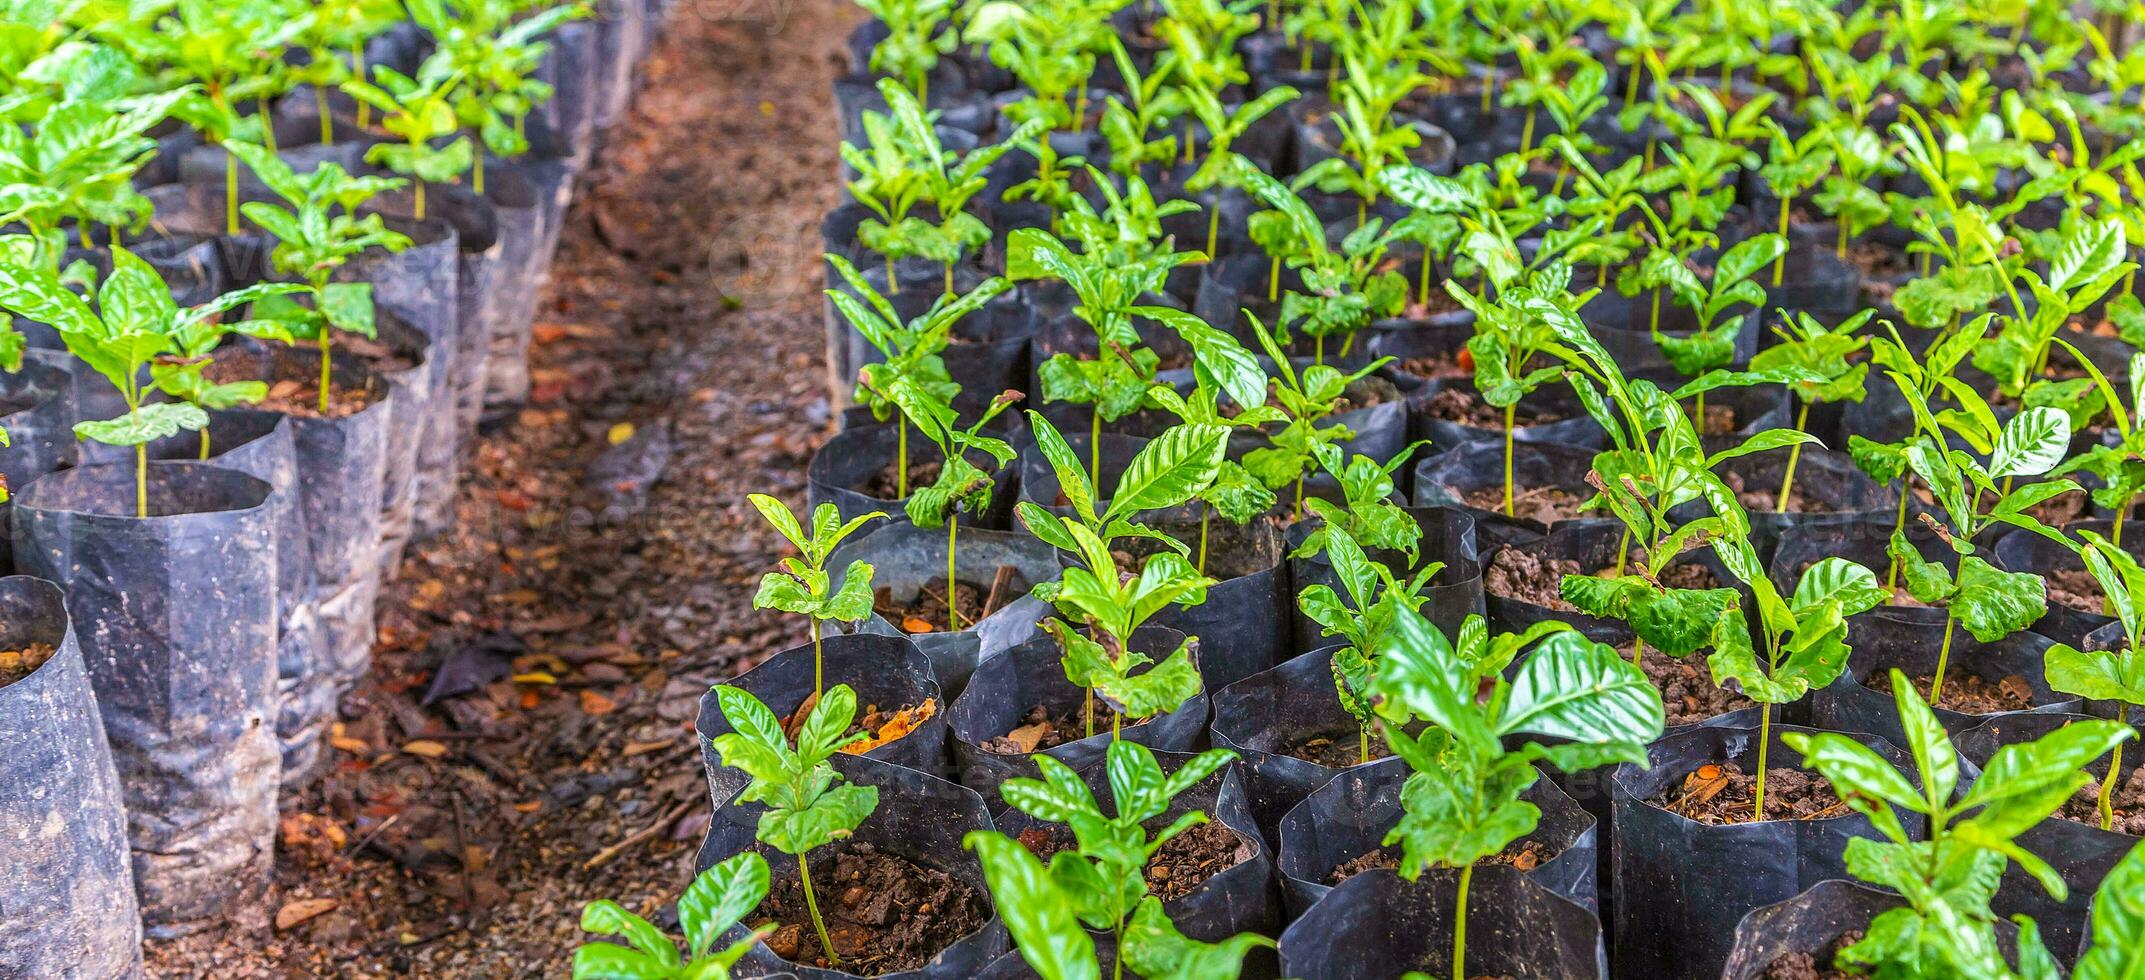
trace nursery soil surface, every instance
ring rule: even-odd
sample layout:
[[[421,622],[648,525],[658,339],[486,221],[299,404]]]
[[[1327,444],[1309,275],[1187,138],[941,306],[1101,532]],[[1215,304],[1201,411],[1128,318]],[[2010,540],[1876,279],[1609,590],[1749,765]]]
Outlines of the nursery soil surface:
[[[1839,951],[1857,943],[1864,937],[1862,931],[1853,931],[1842,935],[1816,956],[1805,953],[1791,953],[1775,958],[1758,980],[1852,980],[1856,976],[1830,967]]]
[[[2114,831],[2135,836],[2145,836],[2145,764],[2128,770],[2122,782],[2118,784],[2111,798]],[[2056,815],[2064,819],[2097,827],[2101,825],[2098,803],[2101,781],[2096,779],[2080,790],[2058,810]],[[2132,763],[2138,751],[2136,744],[2125,744],[2125,764]]]
[[[1357,380],[1346,388],[1342,398],[1336,402],[1334,414],[1368,408],[1398,400],[1401,396],[1397,387],[1388,379],[1372,375]]]
[[[1732,406],[1716,405],[1706,405],[1699,427],[1701,435],[1714,436],[1722,436],[1733,434],[1740,426],[1738,414]]]
[[[1640,665],[1656,688],[1662,692],[1667,726],[1693,724],[1729,712],[1752,706],[1756,703],[1745,696],[1714,684],[1702,652],[1683,658],[1675,658],[1649,645],[1641,658]],[[1631,649],[1627,646],[1619,650],[1628,658]]]
[[[916,969],[961,938],[977,930],[989,919],[986,904],[976,888],[941,870],[920,865],[865,843],[847,843],[815,852],[812,860],[814,896],[843,971],[868,976]],[[793,874],[776,875],[769,895],[747,921],[773,923],[777,929],[767,940],[768,949],[791,962],[825,968],[833,965],[825,957],[811,919],[800,878]]]
[[[4,687],[27,677],[50,659],[58,651],[54,645],[46,643],[36,643],[24,648],[0,651],[0,687]]]
[[[1747,487],[1741,473],[1729,472],[1722,479],[1748,511],[1763,513],[1829,513],[1838,509],[1833,503],[1807,496],[1803,490],[1803,480],[1798,479],[1790,491],[1790,499],[1785,509],[1780,506],[1777,481],[1762,487]]]
[[[2032,688],[2024,678],[2013,675],[1993,682],[1976,675],[1950,671],[1946,678],[1942,697],[1936,706],[1964,714],[1986,714],[1995,712],[2028,710],[2034,706]],[[1863,683],[1871,689],[1888,694],[1893,690],[1888,672],[1880,676],[1873,676]],[[1912,678],[1915,689],[1926,699],[1934,681],[1932,674]]]
[[[1514,491],[1514,517],[1531,520],[1547,525],[1580,517],[1579,508],[1589,499],[1555,487],[1533,487],[1517,486]],[[1461,492],[1457,494],[1466,506],[1480,511],[1503,514],[1503,486],[1498,484]]]
[[[1037,705],[1024,714],[1019,725],[1010,733],[986,740],[978,747],[987,752],[1009,755],[1031,753],[1087,738],[1086,709],[1084,703],[1076,703],[1064,711],[1051,714],[1045,706]],[[1107,733],[1116,714],[1106,701],[1098,697],[1093,702],[1094,733]]]
[[[902,493],[897,471],[899,463],[889,463],[858,489],[867,496],[880,500],[903,500],[907,495]],[[912,440],[911,453],[912,461],[908,469],[907,489],[911,492],[932,485],[937,479],[943,465],[940,461],[916,462],[913,458],[918,448],[915,444],[918,440]],[[935,452],[926,442],[921,448],[926,452]]]
[[[2106,614],[2104,593],[2097,581],[2090,573],[2082,569],[2060,569],[2045,573],[2048,601],[2079,611],[2100,615]]]
[[[907,603],[894,600],[889,589],[883,587],[875,591],[874,610],[905,633],[920,634],[948,631],[949,621],[944,584],[922,587]],[[987,590],[967,582],[955,580],[955,604],[960,629],[967,629],[986,615],[986,600],[990,594]]]
[[[1364,763],[1360,734],[1355,731],[1337,731],[1319,735],[1287,749],[1286,754],[1295,758],[1329,768],[1347,768]],[[1369,743],[1370,762],[1388,757],[1391,753],[1382,735],[1373,733]]]
[[[1337,885],[1363,872],[1380,869],[1398,869],[1401,862],[1401,850],[1397,847],[1381,847],[1336,866],[1327,876],[1324,883],[1328,885]],[[1503,851],[1482,860],[1481,864],[1510,866],[1523,873],[1530,872],[1557,855],[1544,845],[1533,840],[1521,840],[1508,845]]]
[[[1458,387],[1448,387],[1440,390],[1425,403],[1425,412],[1431,417],[1475,428],[1502,430],[1504,422],[1502,409],[1485,402],[1477,392]],[[1545,424],[1562,420],[1563,416],[1550,412],[1535,412],[1515,411],[1514,428]]]
[[[319,380],[316,361],[312,362],[313,370],[304,370],[304,362],[318,354],[310,354],[299,359],[269,362],[275,367],[285,370],[271,370],[265,379],[268,383],[267,393],[257,407],[299,418],[341,418],[356,414],[371,404],[377,392],[367,388],[351,388],[331,381],[328,412],[319,411]],[[263,379],[263,372],[257,369],[260,362],[243,356],[226,354],[205,373],[211,380],[228,381]]]
[[[1401,372],[1420,378],[1433,379],[1472,376],[1474,369],[1471,357],[1462,348],[1449,353],[1411,358],[1399,362],[1398,367]]]
[[[1150,892],[1165,902],[1189,895],[1213,876],[1254,858],[1257,852],[1255,843],[1225,825],[1210,820],[1171,838],[1150,859],[1145,870]],[[1019,837],[1021,843],[1046,864],[1056,852],[1075,846],[1070,832],[1058,826],[1037,826],[1023,831]]]
[[[1647,802],[1707,825],[1722,825],[1751,822],[1754,811],[1756,778],[1732,762],[1702,765],[1664,793]],[[1798,769],[1769,767],[1766,783],[1766,820],[1798,820],[1821,819],[1852,813],[1822,778]]]
[[[806,464],[837,418],[824,371],[819,221],[838,196],[831,85],[856,8],[838,0],[680,9],[642,69],[644,87],[583,178],[534,324],[528,404],[505,412],[471,444],[453,532],[415,545],[380,601],[381,634],[371,675],[344,699],[325,778],[283,798],[273,892],[216,931],[146,947],[151,977],[283,980],[296,977],[566,977],[583,905],[610,897],[676,933],[672,904],[690,882],[693,856],[711,815],[692,722],[707,688],[806,638],[801,617],[751,608],[757,579],[788,551],[744,497],[768,492],[803,510]],[[514,683],[536,673],[557,683]]]
[[[1581,564],[1571,559],[1544,558],[1517,547],[1505,546],[1493,555],[1485,576],[1485,587],[1491,594],[1544,607],[1561,612],[1572,613],[1578,611],[1561,597],[1561,582],[1564,576],[1582,574]],[[1684,563],[1665,567],[1659,577],[1660,584],[1671,588],[1708,589],[1720,586],[1711,570],[1702,565]],[[1643,568],[1644,556],[1642,552],[1635,550],[1626,562],[1626,572]],[[1615,574],[1614,566],[1593,570],[1594,575],[1609,576]]]

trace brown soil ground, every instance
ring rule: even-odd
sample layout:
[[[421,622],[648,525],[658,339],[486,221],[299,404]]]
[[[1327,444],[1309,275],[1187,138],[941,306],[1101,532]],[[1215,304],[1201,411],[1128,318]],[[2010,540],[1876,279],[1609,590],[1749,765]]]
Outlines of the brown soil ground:
[[[344,700],[331,771],[316,787],[285,798],[273,893],[223,929],[147,948],[150,976],[225,979],[310,977],[564,977],[584,903],[606,897],[666,924],[711,814],[692,723],[706,688],[805,638],[801,620],[750,608],[757,577],[785,552],[744,498],[749,491],[772,493],[802,508],[805,465],[833,422],[823,366],[818,222],[837,194],[830,86],[854,9],[832,0],[777,6],[681,7],[642,68],[645,86],[583,180],[535,325],[530,404],[476,444],[460,498],[457,531],[413,548],[383,600],[374,673]],[[547,673],[556,683],[492,682],[467,695],[421,704],[435,673],[457,651],[510,659],[514,674]],[[604,475],[652,458],[661,476],[625,482]]]
[[[47,643],[35,643],[23,648],[0,651],[0,688],[28,677],[57,653],[57,647]]]
[[[1702,766],[1688,774],[1684,780],[1648,802],[1705,824],[1716,825],[1751,822],[1755,807],[1756,778],[1732,762]],[[1823,819],[1852,813],[1822,778],[1798,769],[1768,768],[1766,783],[1766,820],[1798,820]]]
[[[959,939],[979,929],[988,919],[988,906],[975,888],[940,869],[920,865],[859,842],[824,848],[812,860],[814,895],[842,970],[868,976],[916,969]],[[770,895],[748,920],[772,924],[776,929],[767,941],[769,950],[793,963],[830,967],[818,940],[800,879],[793,873],[776,876]]]
[[[1987,714],[1996,712],[2030,710],[2033,706],[2033,689],[2023,678],[2014,675],[1992,682],[1977,675],[1954,673],[1947,677],[1938,707],[1965,714]],[[1870,678],[1866,686],[1887,694],[1893,693],[1890,674]],[[1926,700],[1934,681],[1933,676],[1920,676],[1912,679],[1915,689]]]

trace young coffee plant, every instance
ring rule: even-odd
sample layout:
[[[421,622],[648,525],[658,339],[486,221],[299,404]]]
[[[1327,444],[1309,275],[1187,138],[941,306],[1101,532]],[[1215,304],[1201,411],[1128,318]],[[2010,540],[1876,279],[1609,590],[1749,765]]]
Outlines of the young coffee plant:
[[[71,222],[83,246],[88,247],[92,226],[101,224],[112,230],[115,244],[121,230],[138,230],[150,217],[151,203],[133,187],[133,177],[154,156],[157,140],[147,135],[182,101],[195,95],[189,88],[149,97],[63,101],[46,108],[40,116],[19,125],[11,119],[0,127],[0,224],[20,226],[38,246],[37,264],[58,271],[64,254],[66,227]],[[10,358],[6,367],[13,371],[19,364]]]
[[[1539,759],[1571,773],[1615,763],[1647,764],[1646,744],[1663,732],[1664,712],[1659,695],[1640,669],[1560,623],[1541,623],[1522,634],[1491,637],[1481,617],[1470,616],[1452,641],[1412,609],[1399,609],[1380,646],[1370,686],[1384,738],[1412,770],[1402,790],[1403,816],[1384,842],[1402,845],[1401,876],[1414,881],[1429,867],[1459,868],[1452,962],[1453,980],[1466,980],[1468,893],[1475,866],[1534,830],[1539,809],[1518,797],[1540,777],[1533,763]],[[1418,720],[1431,726],[1412,737],[1404,730]],[[1507,676],[1514,659],[1531,645],[1532,651]]]
[[[1402,582],[1382,563],[1371,561],[1348,531],[1329,524],[1321,529],[1323,553],[1346,594],[1345,598],[1328,585],[1314,584],[1304,588],[1298,597],[1298,608],[1321,627],[1321,636],[1337,636],[1348,644],[1333,655],[1332,670],[1339,703],[1359,724],[1359,761],[1371,762],[1370,737],[1374,721],[1370,681],[1375,669],[1373,660],[1402,610],[1417,611],[1426,599],[1420,592],[1445,565],[1441,562],[1431,562]]]
[[[2046,651],[2044,663],[2045,679],[2052,690],[2095,701],[2114,702],[2124,714],[2145,707],[2145,644],[2141,646],[2141,629],[2145,629],[2145,608],[2138,603],[2145,598],[2145,569],[2117,543],[2082,529],[2073,545],[2100,588],[2106,605],[2121,625],[2122,646],[2102,652],[2085,652],[2059,642]],[[2112,828],[2114,816],[2112,805],[2114,791],[2124,778],[2122,745],[2115,745],[2107,776],[2103,779],[2097,803],[2103,830]]]
[[[677,916],[687,944],[682,957],[675,941],[650,922],[610,900],[593,901],[584,908],[579,925],[583,931],[625,940],[623,944],[604,941],[583,944],[574,950],[572,972],[573,980],[729,980],[731,968],[771,930],[764,928],[726,946],[717,947],[720,938],[761,904],[770,888],[770,870],[763,855],[747,851],[720,862],[698,876],[677,903]]]
[[[1361,453],[1347,457],[1345,464],[1339,446],[1320,445],[1313,450],[1320,467],[1334,480],[1342,495],[1339,503],[1312,496],[1303,501],[1303,509],[1320,521],[1290,557],[1305,557],[1323,552],[1328,529],[1340,529],[1360,545],[1396,554],[1407,565],[1399,571],[1411,570],[1418,559],[1422,527],[1398,502],[1394,475],[1426,442],[1418,442],[1406,447],[1383,465]]]
[[[2129,405],[2127,409],[2116,387],[2089,356],[2059,336],[2053,340],[2076,359],[2100,391],[2110,425],[2102,439],[2060,464],[2050,475],[2059,477],[2082,471],[2098,477],[2101,485],[2088,490],[2094,503],[2114,514],[2111,531],[2113,544],[2120,547],[2128,516],[2145,490],[2145,436],[2137,427],[2138,413],[2145,403],[2145,354],[2132,354],[2127,370]]]
[[[386,227],[381,215],[355,213],[376,194],[402,187],[403,180],[350,175],[334,162],[324,162],[308,175],[298,175],[277,155],[257,145],[231,139],[224,146],[233,157],[242,160],[285,205],[254,201],[241,204],[241,213],[278,239],[270,257],[278,272],[303,280],[310,306],[287,300],[264,302],[256,315],[282,322],[291,337],[313,341],[320,349],[320,372],[317,411],[325,415],[331,407],[332,351],[335,330],[343,330],[369,338],[376,337],[375,309],[370,282],[332,282],[338,270],[352,258],[374,247],[397,253],[411,244],[407,236]]]
[[[1200,691],[1200,678],[1190,654],[1193,637],[1159,660],[1130,646],[1134,632],[1150,618],[1169,607],[1199,605],[1213,582],[1194,569],[1181,542],[1134,522],[1142,513],[1183,506],[1213,482],[1226,448],[1227,428],[1193,424],[1174,427],[1152,440],[1129,463],[1107,502],[1098,501],[1098,487],[1058,431],[1039,412],[1028,412],[1036,443],[1055,473],[1073,516],[1059,516],[1030,501],[1022,501],[1017,511],[1024,526],[1040,540],[1075,557],[1057,581],[1036,585],[1035,596],[1053,604],[1067,620],[1052,620],[1042,625],[1059,641],[1067,679],[1087,690],[1086,735],[1094,735],[1094,699],[1099,694],[1114,711],[1113,740],[1125,719],[1138,720],[1175,709]],[[1124,538],[1146,539],[1162,546],[1129,575],[1120,570],[1112,544]]]
[[[1115,812],[1106,811],[1072,768],[1047,755],[1035,757],[1042,779],[1010,779],[1000,790],[1008,805],[1036,819],[1066,827],[1076,845],[1056,852],[1046,866],[1020,842],[993,831],[971,831],[964,843],[980,857],[988,885],[1024,960],[1045,980],[1098,980],[1100,973],[1090,929],[1112,933],[1117,946],[1115,977],[1131,972],[1151,980],[1233,980],[1249,950],[1276,945],[1272,939],[1247,931],[1217,943],[1203,943],[1183,936],[1169,918],[1160,899],[1150,894],[1145,866],[1167,842],[1210,818],[1192,810],[1156,831],[1145,826],[1166,814],[1175,798],[1233,761],[1235,753],[1212,749],[1188,760],[1174,772],[1165,773],[1147,746],[1121,740],[1109,744],[1104,759]]]
[[[2018,836],[2044,819],[2090,780],[2081,767],[2135,735],[2127,726],[2104,720],[2078,721],[2030,742],[2001,747],[1966,792],[1959,794],[1959,762],[1939,720],[1905,675],[1895,669],[1890,677],[1896,708],[1919,779],[1913,779],[1854,738],[1834,733],[1787,733],[1782,739],[1830,782],[1847,805],[1868,817],[1884,840],[1854,838],[1846,846],[1847,868],[1855,877],[1899,892],[1906,905],[1876,916],[1859,941],[1839,951],[1840,965],[1878,975],[2054,978],[2061,975],[2028,919],[2020,920],[2018,975],[1998,950],[1990,905],[2005,864],[2014,862],[2060,902],[2068,889],[2055,868],[2017,843]],[[1911,834],[1899,811],[1915,815],[1925,834]]]
[[[71,291],[61,277],[34,261],[36,247],[23,235],[0,239],[0,310],[55,328],[71,353],[113,385],[128,408],[119,418],[76,422],[76,436],[136,451],[136,516],[149,517],[147,443],[185,431],[201,431],[210,421],[203,406],[222,407],[260,399],[266,392],[260,381],[213,385],[201,378],[211,350],[230,331],[281,339],[280,325],[252,319],[226,324],[221,315],[264,298],[304,288],[290,283],[261,283],[228,293],[194,308],[178,307],[164,279],[146,262],[120,246],[111,248],[112,270],[93,291],[94,304]],[[158,392],[179,400],[151,401]]]
[[[1384,356],[1349,374],[1319,362],[1298,368],[1262,322],[1247,310],[1245,315],[1261,345],[1278,372],[1274,378],[1272,400],[1284,414],[1287,422],[1269,436],[1270,445],[1251,450],[1243,459],[1246,469],[1272,490],[1294,483],[1293,506],[1299,517],[1305,510],[1304,480],[1319,463],[1322,451],[1354,438],[1355,432],[1344,424],[1325,424],[1338,410],[1349,387],[1392,361]]]
[[[460,127],[474,133],[481,146],[472,153],[471,191],[480,196],[485,193],[486,151],[503,158],[517,157],[529,151],[524,122],[528,114],[549,101],[555,95],[551,84],[533,76],[551,47],[543,38],[570,20],[589,16],[589,10],[575,3],[532,12],[516,0],[473,0],[451,7],[443,0],[406,0],[414,21],[431,34],[439,46],[429,60],[442,63],[419,71],[420,78],[427,74],[461,78],[464,83],[454,89],[453,107]]]
[[[1875,311],[1864,309],[1830,327],[1806,312],[1780,310],[1781,322],[1772,328],[1777,341],[1752,356],[1748,369],[1753,376],[1779,376],[1789,378],[1788,388],[1797,410],[1794,431],[1806,432],[1811,405],[1864,401],[1869,364],[1860,355],[1868,346],[1869,338],[1857,334],[1873,317]],[[1784,508],[1790,500],[1802,443],[1791,446],[1777,499]]]
[[[313,91],[315,111],[319,118],[319,144],[330,145],[336,136],[329,92],[338,91],[341,83],[366,76],[364,45],[406,18],[404,7],[392,0],[315,0],[298,24],[291,44],[305,53],[304,62],[290,68],[292,85],[309,87]]]
[[[766,808],[758,820],[758,841],[796,859],[800,881],[822,954],[830,965],[839,966],[841,962],[820,914],[809,872],[811,851],[850,836],[878,807],[878,787],[851,784],[843,780],[828,761],[845,746],[866,736],[850,730],[857,710],[855,693],[846,685],[836,685],[817,700],[799,727],[793,748],[779,718],[763,703],[742,688],[723,686],[715,688],[720,708],[733,730],[710,739],[724,766],[743,770],[752,780],[735,798],[735,802],[761,802]]]
[[[822,692],[823,623],[830,622],[859,622],[871,614],[873,602],[872,581],[874,566],[860,560],[849,563],[837,588],[829,574],[826,562],[841,543],[868,522],[887,516],[877,511],[843,522],[834,504],[822,503],[813,511],[810,529],[803,527],[784,502],[763,494],[750,494],[748,499],[761,515],[799,554],[781,559],[779,570],[764,573],[753,601],[755,609],[771,608],[807,616],[814,650],[814,693]]]
[[[469,137],[459,134],[461,122],[455,110],[465,78],[458,70],[438,59],[429,59],[413,78],[386,66],[373,66],[373,82],[355,79],[341,83],[342,92],[383,114],[379,125],[401,142],[381,142],[366,152],[366,162],[386,167],[411,179],[413,217],[421,220],[426,217],[426,185],[453,183],[472,168],[477,153]]]

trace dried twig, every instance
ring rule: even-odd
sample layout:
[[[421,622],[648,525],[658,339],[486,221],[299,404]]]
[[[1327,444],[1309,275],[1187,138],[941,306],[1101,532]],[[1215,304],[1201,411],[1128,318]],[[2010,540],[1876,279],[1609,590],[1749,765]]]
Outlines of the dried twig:
[[[680,819],[699,800],[689,799],[674,806],[655,822],[623,840],[604,849],[593,856],[582,865],[582,871],[593,871],[628,850],[650,839]]]

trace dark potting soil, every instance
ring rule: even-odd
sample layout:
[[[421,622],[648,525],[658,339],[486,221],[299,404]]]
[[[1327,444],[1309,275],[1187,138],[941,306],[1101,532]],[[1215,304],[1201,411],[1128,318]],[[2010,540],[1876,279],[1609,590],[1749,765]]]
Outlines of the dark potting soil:
[[[1459,312],[1463,307],[1442,288],[1433,285],[1426,296],[1411,290],[1409,299],[1401,315],[1409,319],[1423,319],[1444,314]],[[1407,364],[1413,362],[1404,362],[1402,368],[1407,371]],[[1423,377],[1430,377],[1433,375],[1417,375]],[[1471,365],[1467,370],[1472,371]]]
[[[1043,705],[1032,706],[1023,716],[1020,724],[1007,734],[986,740],[979,746],[983,751],[1004,755],[1025,754],[1052,748],[1088,737],[1085,705],[1076,703],[1064,711],[1052,713]],[[1109,733],[1116,712],[1100,697],[1093,699],[1093,733]],[[1141,719],[1127,724],[1137,724]]]
[[[1790,499],[1784,509],[1779,505],[1777,483],[1767,487],[1748,488],[1740,473],[1730,472],[1724,475],[1723,480],[1736,495],[1740,503],[1749,511],[1759,513],[1826,513],[1834,509],[1830,503],[1805,496],[1800,480],[1790,491]]]
[[[1472,376],[1474,367],[1471,355],[1463,348],[1451,352],[1410,358],[1399,362],[1399,371],[1416,377],[1434,379]]]
[[[859,490],[867,496],[882,500],[905,500],[897,475],[898,463],[891,462],[871,476]],[[907,489],[911,492],[929,486],[936,481],[943,464],[939,461],[922,462],[914,460],[912,446],[912,458],[908,471]]]
[[[1477,392],[1458,387],[1448,387],[1440,390],[1425,403],[1425,410],[1431,417],[1475,428],[1501,430],[1504,423],[1503,410],[1484,401]],[[1563,420],[1563,416],[1550,412],[1516,412],[1514,416],[1514,427],[1539,425]]]
[[[1731,406],[1711,404],[1704,407],[1702,418],[1699,425],[1700,433],[1707,436],[1724,436],[1734,433],[1739,427],[1738,412]]]
[[[1577,612],[1575,608],[1561,598],[1561,582],[1564,576],[1582,574],[1579,562],[1567,559],[1545,558],[1512,546],[1505,546],[1493,555],[1485,576],[1485,588],[1492,594],[1545,607],[1562,612]],[[1659,583],[1670,588],[1707,589],[1718,587],[1718,582],[1711,570],[1701,565],[1687,563],[1668,566],[1659,577]],[[1644,554],[1635,549],[1626,566],[1627,570],[1643,567]],[[1595,575],[1608,576],[1616,574],[1614,566],[1595,570]]]
[[[1390,380],[1374,375],[1359,379],[1347,386],[1341,399],[1336,403],[1333,415],[1363,409],[1399,400],[1401,396],[1397,387]]]
[[[2033,707],[2033,689],[2024,678],[2014,675],[1992,682],[1980,676],[1955,672],[1948,675],[1937,707],[1965,714],[1987,714],[1996,712],[2028,710]],[[1888,694],[1893,690],[1888,673],[1871,677],[1863,683],[1871,689]],[[1912,678],[1915,688],[1926,700],[1934,680],[1933,675],[1923,675]]]
[[[1147,864],[1145,874],[1150,893],[1164,901],[1170,901],[1190,894],[1214,876],[1253,858],[1257,852],[1255,843],[1223,824],[1211,820],[1183,832],[1164,843]],[[1075,840],[1068,829],[1053,827],[1030,827],[1019,835],[1020,842],[1046,864],[1057,852],[1074,846]]]
[[[1382,869],[1397,869],[1400,865],[1401,852],[1399,848],[1387,846],[1365,853],[1336,866],[1326,877],[1324,884],[1337,885],[1358,874],[1368,871]],[[1531,840],[1521,840],[1509,845],[1499,853],[1484,859],[1481,864],[1509,866],[1523,873],[1530,872],[1555,856],[1545,845]]]
[[[2138,765],[2128,771],[2113,793],[2110,801],[2113,814],[2112,831],[2135,836],[2145,836],[2145,765]],[[2076,793],[2054,814],[2063,819],[2096,827],[2102,826],[2099,808],[2100,780],[2094,779]],[[2138,751],[2136,745],[2125,745],[2125,762],[2134,760]]]
[[[843,733],[845,737],[861,734],[866,737],[843,746],[842,753],[860,755],[902,738],[936,715],[939,707],[935,699],[926,699],[922,704],[888,709],[872,704],[862,706],[848,729]],[[818,694],[809,695],[794,713],[783,721],[784,734],[793,741],[818,703]]]
[[[49,660],[58,651],[54,645],[47,643],[34,643],[24,648],[0,651],[0,687],[5,687],[27,677]]]
[[[944,584],[923,586],[907,603],[893,600],[890,587],[881,587],[875,590],[874,611],[907,634],[923,634],[948,631],[950,626]],[[955,580],[955,610],[958,617],[958,629],[967,629],[988,614],[992,608],[987,601],[997,595],[968,582]]]
[[[319,384],[318,363],[309,357],[266,359],[240,358],[218,360],[203,373],[211,380],[221,383],[261,380],[267,382],[267,391],[257,408],[299,418],[344,418],[358,413],[370,405],[378,393],[364,388],[350,388],[331,380],[328,412],[319,412]]]
[[[842,970],[865,977],[915,969],[964,936],[981,927],[989,916],[978,890],[942,870],[923,866],[858,841],[821,849],[812,855],[812,877],[816,898]],[[800,879],[794,875],[779,875],[750,921],[772,920],[777,930],[764,941],[769,950],[793,963],[823,967],[835,965],[824,956],[809,913]]]
[[[2048,601],[2079,611],[2100,615],[2106,615],[2105,596],[2098,582],[2089,572],[2083,569],[2059,569],[2044,573]]]
[[[1647,802],[1707,825],[1723,825],[1752,822],[1757,778],[1745,772],[1734,762],[1703,765],[1689,773],[1683,780]],[[1843,815],[1850,812],[1825,779],[1795,768],[1768,768],[1766,783],[1766,820],[1811,820]]]
[[[1369,759],[1363,759],[1360,731],[1346,730],[1320,734],[1286,749],[1286,755],[1329,768],[1346,768],[1385,758],[1391,754],[1382,734],[1373,733],[1369,740]]]
[[[1515,487],[1513,516],[1546,524],[1553,524],[1581,516],[1579,509],[1588,498],[1575,495],[1557,487],[1522,487]],[[1480,511],[1504,514],[1502,484],[1493,485],[1457,493],[1466,506]]]
[[[1900,250],[1876,241],[1864,240],[1849,244],[1845,258],[1848,264],[1857,269],[1865,280],[1889,279],[1916,272],[1914,265],[1908,256]]]
[[[1675,658],[1649,645],[1641,659],[1641,668],[1662,696],[1666,716],[1665,723],[1670,726],[1693,724],[1725,713],[1753,706],[1755,702],[1740,694],[1714,684],[1703,658],[1695,654],[1688,658]],[[1630,650],[1628,646],[1620,650],[1628,657]]]
[[[1775,958],[1758,980],[1852,980],[1856,975],[1835,969],[1831,965],[1840,951],[1859,942],[1864,937],[1860,930],[1843,934],[1815,956],[1807,953],[1791,953]]]

